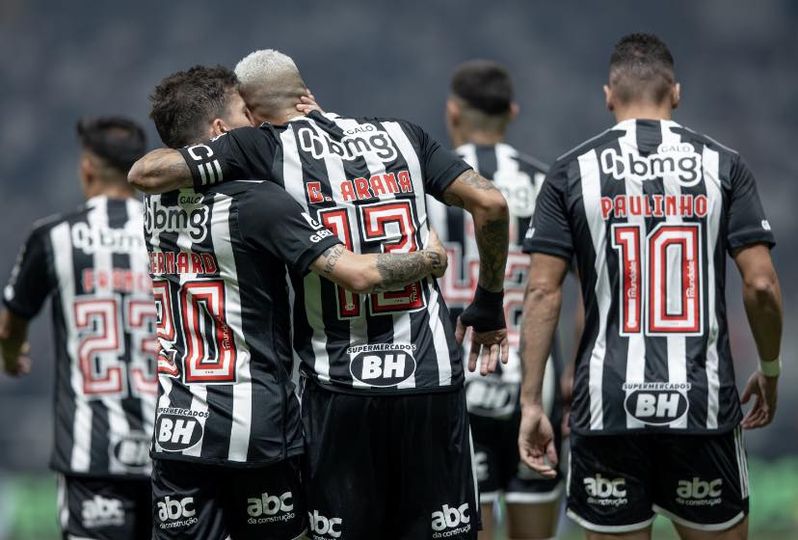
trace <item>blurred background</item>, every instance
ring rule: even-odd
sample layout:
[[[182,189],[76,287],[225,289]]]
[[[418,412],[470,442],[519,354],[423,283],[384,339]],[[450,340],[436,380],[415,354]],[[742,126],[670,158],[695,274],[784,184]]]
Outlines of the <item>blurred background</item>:
[[[798,162],[795,158],[798,125],[798,3],[788,0],[721,0],[650,2],[431,0],[419,3],[371,0],[331,2],[294,1],[167,2],[47,2],[43,0],[0,0],[0,149],[0,220],[0,280],[5,281],[32,220],[79,205],[82,198],[78,183],[75,123],[81,115],[126,114],[146,125],[152,147],[161,144],[149,120],[147,96],[162,77],[191,65],[220,63],[231,67],[252,49],[278,48],[295,59],[323,108],[345,114],[398,116],[418,122],[443,143],[447,139],[442,116],[451,72],[459,62],[476,57],[498,60],[511,69],[522,114],[509,131],[509,141],[523,151],[548,162],[613,123],[601,94],[611,48],[621,35],[634,31],[656,32],[668,43],[674,55],[684,100],[674,119],[741,151],[758,178],[760,193],[779,243],[773,254],[782,280],[786,312],[780,411],[773,426],[747,435],[751,466],[752,538],[798,538],[798,428],[795,355],[798,345],[796,310],[798,287],[792,279],[798,272],[798,221],[792,205],[798,201]],[[33,323],[31,339],[34,368],[29,376],[18,381],[0,374],[0,539],[56,539],[55,478],[46,468],[51,441],[52,346],[47,312]],[[756,356],[742,307],[736,270],[731,264],[728,292],[732,342],[740,385],[756,366]],[[671,538],[670,528],[659,519],[657,537]],[[562,538],[572,538],[577,533],[570,523],[563,523]]]

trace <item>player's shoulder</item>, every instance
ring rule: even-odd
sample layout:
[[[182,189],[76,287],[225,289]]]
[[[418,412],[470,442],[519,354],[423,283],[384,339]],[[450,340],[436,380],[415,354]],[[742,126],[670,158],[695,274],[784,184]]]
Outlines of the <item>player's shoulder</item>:
[[[38,219],[33,222],[31,234],[46,235],[53,229],[63,223],[71,223],[85,219],[91,208],[89,204],[85,202],[78,206],[67,211],[52,214]]]
[[[558,176],[567,175],[568,170],[575,166],[581,156],[585,155],[591,152],[599,153],[606,147],[616,142],[620,137],[624,135],[624,131],[615,129],[607,129],[577,145],[558,157],[550,167],[547,178],[553,178]]]
[[[499,143],[496,146],[505,150],[510,158],[516,161],[518,164],[519,169],[528,174],[541,173],[546,174],[549,170],[549,165],[542,161],[528,154],[521,152],[515,147],[506,143]]]
[[[682,142],[692,143],[696,143],[704,147],[729,156],[734,158],[739,157],[739,152],[736,150],[720,142],[706,134],[695,130],[685,126],[674,123],[674,127],[671,127],[671,131],[681,137]]]

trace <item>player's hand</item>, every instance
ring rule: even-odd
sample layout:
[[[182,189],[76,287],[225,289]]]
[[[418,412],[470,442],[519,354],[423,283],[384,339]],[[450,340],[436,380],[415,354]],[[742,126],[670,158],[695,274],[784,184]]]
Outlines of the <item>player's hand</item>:
[[[499,359],[505,365],[509,359],[509,343],[506,328],[490,331],[478,332],[463,323],[462,318],[458,316],[456,327],[456,339],[458,344],[462,344],[468,328],[472,330],[470,334],[470,348],[468,362],[468,369],[473,373],[476,369],[478,359],[481,355],[480,374],[484,375],[495,372]]]
[[[29,343],[25,342],[21,347],[19,353],[14,356],[3,356],[4,372],[9,375],[16,377],[23,376],[29,373],[31,369],[31,358],[28,356],[30,349]]]
[[[740,425],[745,429],[753,429],[763,427],[771,423],[775,415],[777,403],[778,381],[778,377],[767,377],[762,372],[757,370],[751,376],[746,385],[741,396],[741,402],[746,405],[753,396],[755,400],[752,407],[744,417]]]
[[[307,114],[313,111],[317,111],[323,113],[323,109],[317,104],[315,97],[309,89],[306,96],[300,97],[300,102],[296,106],[297,110],[303,114]]]
[[[448,256],[445,248],[434,230],[430,230],[427,244],[425,248],[437,254],[441,264],[436,264],[433,270],[432,275],[437,278],[442,277],[446,272],[448,265]]]
[[[557,471],[558,457],[554,441],[554,434],[552,425],[540,406],[523,406],[518,443],[521,460],[539,474],[547,478],[556,478]]]

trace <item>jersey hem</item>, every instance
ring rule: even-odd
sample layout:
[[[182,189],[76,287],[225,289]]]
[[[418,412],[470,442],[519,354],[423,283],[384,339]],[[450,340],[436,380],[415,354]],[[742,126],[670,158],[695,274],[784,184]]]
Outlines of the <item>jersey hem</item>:
[[[174,455],[170,455],[163,453],[150,452],[150,456],[152,460],[174,461],[232,468],[245,469],[260,468],[277,464],[288,459],[302,455],[304,451],[303,445],[298,447],[289,449],[282,455],[273,458],[254,461],[238,462],[220,458],[205,458],[192,456]]]
[[[713,429],[706,428],[702,429],[685,429],[663,428],[626,429],[594,430],[572,427],[571,429],[574,434],[585,437],[598,436],[640,435],[700,435],[705,436],[726,434],[737,428],[739,424],[739,419],[736,423],[719,426]]]
[[[82,472],[77,472],[52,466],[50,468],[52,471],[65,477],[74,477],[90,479],[99,479],[137,481],[149,481],[151,474],[148,470],[146,473],[104,473]]]
[[[463,381],[447,386],[412,388],[397,390],[376,390],[362,389],[322,382],[315,377],[311,377],[310,380],[322,389],[337,393],[366,396],[370,397],[414,395],[438,393],[448,393],[458,391],[464,387]]]

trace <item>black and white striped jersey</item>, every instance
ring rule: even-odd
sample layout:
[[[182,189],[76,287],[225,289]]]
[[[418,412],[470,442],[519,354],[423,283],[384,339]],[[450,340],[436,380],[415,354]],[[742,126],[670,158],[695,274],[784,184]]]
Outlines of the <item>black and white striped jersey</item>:
[[[280,187],[263,181],[228,182],[203,193],[185,190],[145,198],[145,230],[157,315],[157,334],[161,349],[158,358],[159,389],[153,440],[153,458],[203,462],[232,466],[255,466],[284,459],[302,452],[301,423],[292,375],[291,332],[287,269],[301,276],[325,250],[341,242],[330,232],[316,222]]]
[[[774,244],[774,238],[760,202],[753,175],[737,153],[672,121],[628,120],[620,123],[557,160],[538,195],[535,217],[524,244],[529,250],[577,260],[586,312],[585,328],[577,359],[572,422],[578,433],[618,433],[632,430],[714,432],[732,429],[742,418],[735,382],[726,316],[725,295],[726,253],[753,243]]]
[[[485,376],[466,371],[467,400],[470,413],[492,417],[510,417],[520,404],[521,364],[519,349],[521,317],[529,264],[529,255],[523,253],[521,245],[535,207],[535,200],[548,168],[536,159],[524,155],[508,144],[480,145],[468,143],[454,150],[471,166],[500,189],[508,202],[511,218],[509,247],[505,281],[504,306],[510,346],[510,356],[507,365],[498,365],[496,373]],[[430,224],[445,243],[449,256],[449,267],[439,284],[453,321],[470,304],[478,282],[479,256],[472,217],[461,208],[446,206],[428,197]],[[556,347],[546,369],[543,397],[546,411],[551,414],[559,394],[559,378],[562,364]],[[469,353],[466,345],[463,352],[465,357]]]
[[[469,167],[458,156],[440,146],[416,125],[400,120],[344,118],[334,114],[311,113],[278,127],[269,125],[235,130],[210,142],[181,150],[193,173],[196,186],[244,177],[270,179],[283,187],[309,214],[335,233],[348,248],[356,253],[407,252],[423,248],[429,236],[425,194],[441,197],[446,187]],[[460,387],[463,379],[461,360],[447,310],[434,279],[428,278],[399,290],[365,295],[354,294],[317,275],[310,274],[302,278],[293,275],[293,322],[294,350],[301,362],[301,371],[334,390],[355,392],[402,393],[440,391]]]
[[[148,453],[157,389],[155,366],[157,343],[155,339],[155,315],[142,230],[142,205],[135,199],[116,199],[100,196],[91,199],[74,212],[49,218],[37,223],[22,250],[4,294],[5,304],[12,313],[29,319],[37,314],[47,298],[51,296],[55,350],[54,443],[51,465],[55,470],[69,474],[102,476],[115,475],[148,475],[150,468]]]

